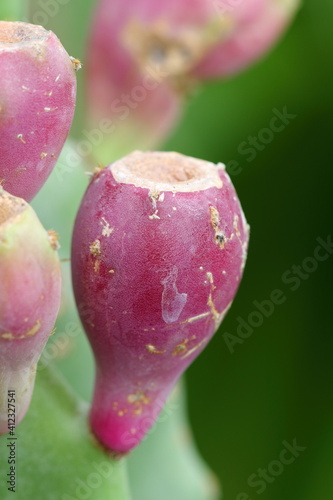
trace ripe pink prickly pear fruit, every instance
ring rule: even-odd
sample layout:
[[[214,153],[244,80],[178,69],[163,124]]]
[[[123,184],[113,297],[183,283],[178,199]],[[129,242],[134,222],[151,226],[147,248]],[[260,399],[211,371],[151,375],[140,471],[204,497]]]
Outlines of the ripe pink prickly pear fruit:
[[[268,52],[277,41],[289,24],[301,0],[235,0],[213,0],[219,13],[223,16],[226,22],[226,35],[199,63],[194,69],[195,76],[199,79],[224,78],[244,69]]]
[[[55,165],[71,126],[75,107],[76,93],[76,81],[75,70],[79,65],[78,61],[70,58],[55,34],[42,27],[20,22],[10,22],[0,21],[0,179],[5,190],[28,201],[37,194]]]
[[[87,58],[88,121],[92,130],[89,136],[95,147],[95,154],[102,163],[107,164],[111,155],[138,147],[150,149],[160,143],[175,125],[180,114],[184,96],[195,82],[211,78],[224,78],[244,68],[261,56],[275,43],[292,16],[300,0],[170,0],[164,3],[153,0],[100,0],[92,26]]]
[[[108,448],[117,453],[126,453],[141,441],[158,416],[169,393],[184,370],[204,348],[218,327],[232,302],[241,279],[247,252],[249,230],[235,190],[223,166],[173,153],[135,152],[96,174],[87,190],[80,207],[74,228],[72,254],[73,286],[80,315],[94,352],[97,367],[94,397],[90,417],[92,429],[99,440]]]
[[[45,231],[32,208],[22,199],[11,195],[0,188],[0,434],[8,432],[8,391],[15,391],[15,401],[16,425],[23,419],[28,409],[33,391],[36,368],[39,357],[54,325],[60,304],[61,284],[60,266],[57,251],[58,246],[55,233]]]

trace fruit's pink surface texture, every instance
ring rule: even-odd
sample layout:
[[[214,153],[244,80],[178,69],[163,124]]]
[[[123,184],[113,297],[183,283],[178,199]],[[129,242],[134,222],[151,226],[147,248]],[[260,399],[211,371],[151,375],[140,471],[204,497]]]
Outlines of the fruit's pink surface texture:
[[[14,197],[0,188],[0,434],[7,432],[8,419],[7,394],[8,390],[15,390],[16,408],[16,425],[20,422],[28,409],[33,389],[37,362],[45,344],[53,328],[59,308],[61,291],[61,278],[56,236],[45,231],[32,208],[22,199]]]
[[[74,291],[80,315],[93,349],[96,361],[96,384],[90,419],[93,431],[105,446],[118,453],[127,452],[141,441],[158,416],[168,395],[183,371],[205,347],[230,307],[241,279],[246,259],[249,229],[234,187],[224,169],[207,162],[172,153],[145,153],[135,152],[96,174],[87,190],[78,213],[73,235],[72,262]]]
[[[51,172],[58,158],[71,126],[75,107],[76,89],[75,65],[55,35],[41,27],[24,23],[0,21],[0,179],[4,188],[13,195],[21,197],[29,201],[37,194]]]
[[[277,41],[289,24],[299,4],[299,0],[238,0],[234,1],[228,0],[216,0],[215,4],[218,12],[225,20],[225,35],[207,54],[194,69],[194,73],[199,79],[216,78],[224,78],[244,69],[268,52]]]
[[[266,53],[278,39],[291,20],[300,0],[170,0],[166,1],[144,0],[100,0],[97,6],[89,40],[87,58],[87,97],[89,130],[99,130],[98,146],[99,160],[107,164],[113,149],[124,149],[127,142],[131,148],[152,148],[159,144],[176,124],[182,107],[183,99],[196,82],[212,78],[225,78],[245,68]]]

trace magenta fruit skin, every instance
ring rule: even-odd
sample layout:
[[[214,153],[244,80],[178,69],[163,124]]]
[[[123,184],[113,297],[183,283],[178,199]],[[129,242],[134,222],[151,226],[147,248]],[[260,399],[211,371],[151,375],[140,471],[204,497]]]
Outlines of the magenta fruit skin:
[[[277,42],[290,23],[299,4],[300,0],[240,0],[230,12],[231,25],[229,35],[212,49],[208,55],[197,66],[194,70],[195,75],[200,79],[225,78],[243,70],[266,54]],[[225,0],[224,4],[228,5],[229,1]],[[223,8],[223,1],[220,4]]]
[[[245,68],[262,56],[273,46],[289,23],[300,0],[171,0],[167,2],[151,0],[100,0],[97,4],[87,50],[87,91],[88,123],[103,135],[117,139],[123,134],[127,139],[136,142],[131,147],[150,148],[157,146],[177,123],[185,96],[196,82],[214,78],[226,78]],[[106,163],[104,158],[111,158],[103,152],[101,161]]]
[[[243,273],[247,251],[249,231],[237,194],[225,170],[207,162],[193,159],[174,153],[143,153],[137,152],[122,159],[122,164],[142,164],[154,170],[168,168],[168,164],[177,169],[176,178],[190,179],[186,165],[199,165],[212,170],[215,181],[211,187],[187,192],[178,191],[191,189],[192,181],[180,181],[173,185],[152,183],[153,188],[123,182],[113,173],[119,161],[96,174],[85,193],[75,223],[72,247],[72,271],[74,291],[79,312],[96,359],[96,376],[94,396],[90,416],[92,430],[105,447],[116,453],[124,454],[139,444],[155,421],[174,385],[182,373],[208,343],[232,303]]]
[[[39,26],[22,23],[0,21],[0,179],[4,188],[12,194],[30,201],[42,187],[55,165],[70,130],[74,113],[76,97],[76,88],[75,63],[69,56],[54,33]]]
[[[8,390],[15,390],[16,425],[23,419],[28,409],[33,391],[37,362],[48,338],[51,333],[59,310],[61,291],[61,276],[56,237],[52,232],[48,233],[43,227],[32,208],[22,199],[14,197],[0,188],[0,434],[8,432],[8,410],[7,406]]]
[[[165,78],[165,71],[161,70],[160,65],[153,62],[142,69],[136,62],[124,43],[124,31],[137,10],[140,19],[141,2],[99,1],[91,27],[91,32],[87,49],[87,121],[90,127],[99,129],[107,137],[116,138],[120,137],[120,141],[130,142],[132,149],[136,147],[152,148],[160,143],[178,121],[181,111],[182,96],[176,94],[169,86]],[[105,164],[111,153],[106,144],[106,152],[100,152],[99,160]],[[146,13],[151,20],[150,8],[158,9],[159,2],[149,3]],[[108,132],[104,132],[103,123],[109,122]]]

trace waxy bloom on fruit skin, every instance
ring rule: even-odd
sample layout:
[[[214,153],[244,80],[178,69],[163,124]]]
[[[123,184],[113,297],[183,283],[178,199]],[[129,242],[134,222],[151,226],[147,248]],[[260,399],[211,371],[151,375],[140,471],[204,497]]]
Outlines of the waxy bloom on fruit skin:
[[[69,56],[54,33],[41,27],[25,23],[0,21],[0,180],[4,189],[14,195],[29,201],[34,197],[43,185],[55,165],[71,127],[76,102],[76,80],[75,71],[79,66],[79,62]]]
[[[16,425],[22,420],[28,409],[33,391],[37,363],[44,346],[53,328],[59,310],[61,291],[61,280],[60,265],[57,251],[58,245],[55,233],[45,231],[34,211],[23,199],[15,197],[0,188],[0,435],[8,432],[8,391],[15,391],[15,403]]]
[[[72,259],[73,285],[79,312],[94,352],[96,363],[96,383],[90,418],[93,432],[104,445],[116,453],[126,453],[141,441],[158,416],[168,395],[184,370],[205,347],[216,330],[231,305],[240,282],[246,260],[249,230],[235,190],[223,167],[175,153],[135,152],[102,170],[94,176],[85,194],[78,213],[73,234]]]
[[[151,149],[160,143],[176,125],[186,96],[199,81],[215,78],[225,79],[244,69],[265,54],[274,45],[290,22],[299,4],[299,0],[179,0],[158,1],[154,0],[100,0],[97,5],[87,49],[87,119],[89,136],[95,148],[95,156],[104,164],[136,148]]]

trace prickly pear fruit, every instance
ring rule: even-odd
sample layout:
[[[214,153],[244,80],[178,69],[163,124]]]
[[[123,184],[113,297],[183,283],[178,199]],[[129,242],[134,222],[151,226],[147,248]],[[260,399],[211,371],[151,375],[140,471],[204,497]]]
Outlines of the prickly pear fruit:
[[[57,241],[55,233],[45,231],[32,208],[23,199],[12,196],[0,187],[0,435],[8,431],[8,392],[15,393],[15,421],[16,425],[24,418],[29,406],[33,390],[37,362],[44,346],[53,328],[60,305],[61,283],[60,265],[57,250]]]
[[[125,154],[135,148],[152,149],[163,140],[177,124],[185,97],[197,82],[213,78],[225,78],[245,68],[267,52],[272,47],[291,20],[300,0],[171,0],[167,2],[152,0],[100,0],[97,4],[96,12],[92,25],[87,54],[87,98],[89,131],[88,136],[95,148],[95,154],[100,162],[105,164],[118,153]]]
[[[117,453],[126,453],[141,441],[158,416],[169,393],[182,373],[207,344],[230,307],[242,277],[247,251],[249,229],[234,188],[223,166],[173,153],[148,152],[135,152],[100,171],[94,176],[83,198],[74,227],[72,250],[72,274],[77,306],[94,352],[96,363],[96,376],[94,396],[90,416],[91,426],[98,439],[108,448]]]
[[[212,0],[218,13],[225,23],[225,34],[220,40],[192,70],[197,79],[225,78],[248,67],[268,52],[279,39],[291,21],[301,1],[299,0]]]
[[[25,23],[0,21],[0,180],[4,189],[14,195],[29,201],[37,194],[55,165],[71,126],[75,107],[76,93],[76,81],[75,70],[78,66],[78,61],[70,58],[55,34],[41,27]]]

